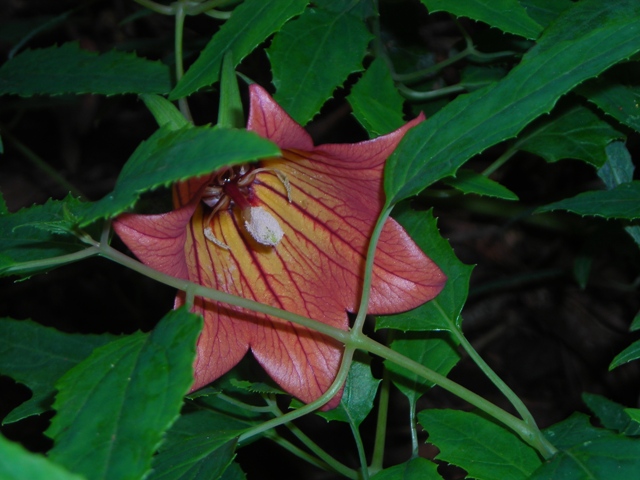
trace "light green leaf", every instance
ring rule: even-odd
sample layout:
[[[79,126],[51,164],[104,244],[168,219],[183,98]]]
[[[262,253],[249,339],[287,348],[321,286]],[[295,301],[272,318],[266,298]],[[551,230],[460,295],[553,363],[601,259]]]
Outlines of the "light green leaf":
[[[466,194],[475,194],[509,200],[518,200],[517,195],[502,185],[494,181],[483,175],[481,175],[470,170],[459,170],[455,177],[444,179],[446,184],[459,190]]]
[[[617,355],[614,358],[609,366],[610,371],[619,366],[632,361],[636,360],[640,358],[640,340],[637,340],[626,348],[621,352]]]
[[[447,0],[421,0],[431,13],[444,10],[457,16],[462,16],[484,22],[505,32],[522,36],[531,39],[536,39],[542,30],[541,26],[528,15],[524,7],[516,0],[458,0],[454,2]]]
[[[24,51],[0,66],[0,94],[14,94],[22,96],[72,94],[84,94],[88,93],[110,95],[130,93],[168,93],[171,88],[169,67],[157,61],[152,61],[139,57],[132,53],[113,51],[101,54],[80,49],[79,44],[75,42],[41,49]]]
[[[0,317],[0,374],[6,375],[29,387],[33,393],[32,397],[8,414],[3,420],[3,424],[11,423],[32,415],[37,415],[50,409],[53,399],[55,382],[66,372],[90,355],[93,350],[117,338],[111,335],[85,335],[64,333],[52,328],[43,326],[29,320],[21,321]]]
[[[371,480],[442,480],[442,478],[438,473],[436,464],[424,458],[418,457],[406,462],[383,470],[371,477]]]
[[[168,313],[150,334],[137,333],[112,342],[95,350],[88,358],[65,374],[56,384],[58,391],[54,405],[57,413],[46,433],[55,443],[49,457],[71,470],[85,475],[93,480],[132,480],[142,478],[150,469],[152,457],[162,440],[164,433],[178,417],[184,396],[193,382],[193,363],[197,338],[202,327],[202,319],[183,308]]]
[[[189,123],[176,106],[165,98],[157,95],[147,94],[142,94],[140,97],[154,117],[160,127],[167,125],[170,130],[178,130],[189,125]]]
[[[187,127],[175,131],[170,124],[166,124],[138,147],[125,165],[118,178],[114,191],[99,201],[93,203],[82,218],[81,225],[87,225],[101,218],[113,217],[132,207],[143,192],[162,186],[168,186],[177,181],[213,172],[225,166],[252,161],[262,158],[280,155],[280,151],[276,145],[252,132],[244,130],[211,128],[207,126],[199,127]]]
[[[268,51],[272,66],[274,84],[276,88],[275,100],[299,123],[304,125],[318,112],[323,104],[332,94],[336,87],[342,84],[349,74],[363,70],[362,61],[372,36],[366,28],[361,19],[346,10],[340,13],[310,8],[305,11],[301,16],[285,25],[275,37]]]
[[[625,411],[625,412],[631,419],[636,425],[636,429],[640,430],[640,409],[631,408],[627,408],[623,410]]]
[[[403,114],[403,108],[404,100],[395,87],[391,74],[383,59],[375,59],[360,79],[352,89],[350,94],[347,98],[353,109],[353,114],[359,122],[367,131],[371,138],[384,135],[404,125]]]
[[[610,190],[591,191],[582,193],[574,197],[549,204],[537,209],[535,213],[557,210],[566,210],[581,215],[599,216],[609,219],[635,219],[640,218],[640,181],[635,181],[622,184]]]
[[[234,9],[231,18],[225,22],[209,42],[198,58],[178,83],[170,95],[170,100],[175,100],[186,96],[205,86],[211,85],[219,80],[222,59],[226,51],[232,51],[235,66],[257,46],[278,30],[291,18],[303,12],[309,0],[246,0]]]
[[[489,147],[514,136],[531,121],[552,109],[558,98],[585,80],[599,74],[610,66],[640,51],[640,38],[637,19],[640,15],[640,2],[633,0],[620,0],[616,2],[601,0],[583,0],[575,4],[545,31],[538,43],[505,78],[493,86],[457,98],[426,121],[410,130],[387,162],[384,181],[388,204],[393,204],[418,193],[427,186],[440,179],[452,175],[465,161]]]
[[[461,467],[467,471],[470,477],[485,480],[526,480],[542,463],[535,450],[526,444],[513,432],[475,413],[453,410],[430,409],[418,413],[419,422],[429,434],[427,441],[437,446],[440,452],[435,458]]]
[[[19,444],[11,442],[0,435],[0,478],[3,480],[83,480],[85,477],[68,472],[62,467],[54,463],[41,455],[32,453],[28,451]]]

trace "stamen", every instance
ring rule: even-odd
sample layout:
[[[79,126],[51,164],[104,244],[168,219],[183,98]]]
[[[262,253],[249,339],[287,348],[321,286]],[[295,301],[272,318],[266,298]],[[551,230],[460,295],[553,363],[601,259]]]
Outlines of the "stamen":
[[[268,212],[261,207],[251,207],[247,210],[243,210],[242,214],[245,220],[245,228],[258,243],[268,246],[274,246],[278,245],[284,235],[284,232],[276,219]]]
[[[222,242],[215,237],[212,230],[210,226],[207,226],[204,230],[204,234],[207,239],[216,245],[222,248],[227,250],[231,250],[231,248],[227,245]]]

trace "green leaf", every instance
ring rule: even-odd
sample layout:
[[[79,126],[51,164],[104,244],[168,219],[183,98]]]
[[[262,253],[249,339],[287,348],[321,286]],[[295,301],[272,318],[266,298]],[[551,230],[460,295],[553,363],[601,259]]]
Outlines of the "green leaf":
[[[323,104],[332,94],[336,87],[342,84],[349,74],[362,70],[362,60],[372,36],[359,18],[345,10],[339,13],[309,8],[301,16],[285,25],[275,37],[268,51],[272,66],[274,84],[276,88],[275,100],[299,123],[304,125],[318,112]]]
[[[454,177],[443,179],[446,184],[455,188],[466,194],[475,194],[509,200],[518,200],[517,195],[505,187],[483,175],[474,172],[470,170],[459,170]]]
[[[623,410],[625,411],[625,412],[631,419],[635,424],[636,429],[640,429],[640,409],[637,409],[627,408]]]
[[[169,130],[178,130],[189,125],[189,123],[175,105],[163,97],[157,95],[147,94],[142,94],[140,97],[152,114],[160,127],[168,125]]]
[[[235,455],[236,439],[240,434],[248,428],[247,424],[228,416],[213,411],[198,411],[185,414],[180,417],[167,433],[166,439],[152,463],[153,471],[146,479],[151,480],[197,480],[218,479],[231,463]]]
[[[424,458],[418,457],[406,462],[383,470],[371,477],[371,480],[442,480],[442,478],[438,473],[436,464]]]
[[[514,136],[533,119],[550,111],[559,97],[583,81],[597,75],[613,64],[627,58],[640,50],[640,38],[637,31],[637,19],[640,15],[640,2],[629,0],[610,2],[603,0],[582,0],[568,10],[544,32],[538,44],[524,56],[520,64],[501,81],[492,86],[457,98],[426,121],[410,130],[387,162],[384,180],[387,202],[391,205],[418,193],[427,186],[440,179],[452,175],[467,159],[493,145]]]
[[[429,409],[418,413],[420,423],[429,434],[427,441],[437,446],[440,452],[435,458],[459,466],[467,471],[470,477],[485,480],[524,480],[540,466],[541,462],[535,450],[526,444],[513,432],[475,413],[452,410]]]
[[[564,11],[572,6],[572,0],[520,0],[519,2],[525,9],[528,15],[541,26],[546,27],[550,24]]]
[[[236,462],[232,462],[220,478],[220,480],[246,480],[246,477],[240,466]]]
[[[609,371],[610,371],[619,366],[632,361],[636,360],[640,358],[640,340],[637,340],[617,355],[614,358],[609,366]]]
[[[0,275],[10,275],[14,274],[27,275],[48,270],[52,268],[79,259],[71,257],[53,265],[47,264],[46,260],[55,257],[76,253],[87,248],[87,244],[83,243],[74,233],[74,226],[90,205],[69,196],[63,200],[50,200],[45,204],[23,209],[15,213],[0,215]]]
[[[352,89],[350,94],[347,98],[353,110],[353,114],[359,122],[367,131],[371,138],[384,135],[404,125],[403,110],[404,100],[395,87],[391,74],[383,59],[375,59],[360,79]]]
[[[232,52],[235,66],[257,46],[278,30],[291,18],[303,12],[309,0],[271,0],[267,2],[263,0],[246,0],[234,9],[231,18],[225,22],[209,42],[198,58],[178,83],[170,95],[170,100],[175,100],[186,96],[205,86],[211,85],[219,80],[222,59],[227,50]]]
[[[545,463],[531,475],[531,479],[544,480],[552,478],[626,480],[640,477],[640,439],[634,439],[605,430],[596,428],[591,425],[587,416],[583,414],[574,414],[568,419],[545,430],[544,433],[554,446],[560,450],[551,460]]]
[[[2,192],[0,192],[0,217],[9,213],[8,208],[4,199],[4,197],[2,194]],[[1,140],[0,138],[0,142],[1,144]]]
[[[52,462],[42,455],[32,453],[28,451],[20,445],[9,441],[0,434],[0,477],[4,480],[83,480],[85,477],[70,473],[60,466]]]
[[[252,161],[262,158],[280,155],[279,148],[271,142],[245,130],[223,129],[208,127],[189,127],[174,131],[168,123],[139,146],[125,165],[119,176],[113,193],[92,204],[81,220],[81,225],[87,225],[101,218],[113,217],[132,207],[143,192],[162,186],[168,186],[174,182],[201,175],[211,173],[225,166]]]
[[[396,315],[381,316],[376,319],[376,329],[389,328],[407,331],[443,330],[452,331],[459,329],[460,313],[468,295],[469,281],[473,267],[463,264],[458,260],[449,243],[440,236],[432,212],[417,212],[410,209],[408,203],[399,205],[394,211],[394,217],[405,229],[414,240],[444,272],[447,277],[447,282],[441,293],[433,300],[411,311]]]
[[[168,93],[171,88],[169,67],[157,61],[151,61],[126,52],[112,51],[102,54],[82,50],[77,42],[35,50],[26,50],[0,66],[0,94],[15,94],[19,96],[73,94],[84,94],[88,93],[110,95],[130,93]]]
[[[588,407],[598,418],[604,427],[611,430],[614,430],[627,436],[635,436],[640,435],[640,425],[634,421],[630,417],[625,407],[602,396],[588,393],[583,393],[582,398]]]
[[[363,355],[353,362],[346,381],[340,404],[334,409],[324,412],[317,412],[319,415],[327,420],[334,420],[348,423],[353,427],[358,427],[368,415],[373,407],[375,398],[380,380],[374,378],[371,372],[370,358]]]
[[[439,11],[445,11],[455,15],[466,17],[484,22],[505,32],[522,36],[534,40],[542,32],[542,27],[528,15],[524,7],[516,0],[458,0],[454,2],[447,0],[421,0],[431,13]]]
[[[635,181],[622,184],[610,190],[591,191],[582,193],[574,197],[549,204],[537,209],[535,213],[557,210],[566,210],[581,215],[599,216],[609,219],[635,219],[640,218],[640,181]]]
[[[94,349],[110,342],[116,337],[109,335],[85,335],[64,333],[52,328],[43,326],[29,320],[21,321],[0,317],[0,374],[6,375],[29,387],[33,394],[31,398],[8,414],[3,420],[3,424],[11,423],[32,415],[37,415],[50,409],[53,399],[55,382],[66,372],[89,356]]]
[[[615,140],[623,139],[624,135],[616,130],[584,106],[579,105],[570,109],[542,119],[532,125],[524,131],[514,147],[538,155],[548,162],[554,162],[564,159],[578,159],[599,167],[607,161],[606,146]]]
[[[183,308],[168,313],[150,334],[137,333],[112,342],[96,350],[84,361],[72,369],[57,382],[58,393],[54,405],[57,412],[46,434],[56,441],[49,457],[72,471],[86,475],[92,479],[139,479],[149,471],[152,457],[161,442],[164,433],[178,417],[184,396],[193,382],[193,363],[197,338],[202,327],[202,319]]]
[[[632,322],[630,327],[630,331],[633,332],[639,330],[640,330],[640,312],[638,312],[635,316]]]

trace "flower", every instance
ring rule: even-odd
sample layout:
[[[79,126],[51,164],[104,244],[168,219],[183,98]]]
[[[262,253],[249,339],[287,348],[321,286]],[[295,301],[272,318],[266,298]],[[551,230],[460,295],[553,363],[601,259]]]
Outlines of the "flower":
[[[251,85],[248,129],[278,144],[283,156],[262,160],[254,164],[231,167],[177,184],[174,188],[174,211],[157,215],[124,214],[117,218],[113,227],[123,241],[142,262],[161,272],[299,314],[347,331],[348,313],[358,309],[368,242],[384,202],[382,180],[384,163],[408,129],[419,122],[420,118],[387,135],[363,143],[314,145],[310,137],[260,86]],[[249,349],[268,374],[285,390],[306,403],[315,400],[331,385],[339,367],[343,346],[331,338],[286,321],[197,297],[193,309],[204,316],[205,324],[198,342],[193,391],[211,382],[234,367]],[[369,310],[371,314],[390,314],[412,309],[435,297],[444,286],[445,276],[394,220],[390,219],[384,225],[375,256]],[[177,294],[176,305],[184,303],[184,293]],[[334,397],[329,406],[336,406],[340,399]]]

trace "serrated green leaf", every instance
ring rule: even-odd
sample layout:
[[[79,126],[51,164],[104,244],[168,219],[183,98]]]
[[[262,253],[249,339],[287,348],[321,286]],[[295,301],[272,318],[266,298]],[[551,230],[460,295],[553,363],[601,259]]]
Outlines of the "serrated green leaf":
[[[248,428],[247,424],[219,413],[210,411],[197,411],[182,415],[167,433],[166,439],[152,463],[153,471],[146,479],[151,480],[210,480],[218,479],[231,463],[235,455],[236,438]]]
[[[541,157],[548,162],[554,162],[564,159],[576,159],[584,161],[598,167],[602,166],[607,160],[606,147],[615,140],[623,139],[624,135],[616,130],[584,106],[578,105],[570,109],[541,119],[522,132],[521,137],[515,144],[515,148],[529,152]]]
[[[141,478],[149,471],[152,457],[161,442],[164,433],[178,417],[184,396],[193,382],[193,363],[197,338],[202,327],[202,319],[183,308],[168,313],[150,334],[137,333],[112,342],[96,350],[85,360],[65,374],[56,384],[58,391],[54,405],[57,413],[46,433],[55,443],[49,457],[74,472],[84,474],[94,480],[106,479],[123,480]]]
[[[630,345],[617,355],[614,358],[609,366],[610,371],[619,366],[632,361],[636,360],[640,358],[640,339]]]
[[[87,248],[87,244],[83,243],[73,232],[78,219],[87,211],[89,205],[70,196],[63,200],[50,200],[45,204],[22,209],[16,213],[0,215],[0,275],[10,275],[14,274],[27,275],[48,270],[56,266],[81,259],[70,257],[55,264],[47,264],[46,260],[79,252]]]
[[[640,218],[640,181],[634,181],[622,184],[610,190],[602,190],[585,192],[571,198],[563,200],[538,208],[535,213],[556,210],[566,210],[581,215],[598,216],[610,219],[635,219]]]
[[[66,372],[90,355],[94,349],[113,341],[116,337],[109,335],[92,335],[68,334],[36,323],[29,320],[21,321],[0,317],[0,374],[6,375],[29,387],[33,394],[31,398],[8,414],[3,420],[3,424],[11,423],[32,415],[37,415],[50,409],[53,399],[55,382]]]
[[[167,186],[177,181],[213,172],[225,166],[252,161],[262,158],[280,155],[280,151],[276,145],[252,132],[234,129],[219,129],[206,126],[200,127],[189,127],[174,131],[170,125],[165,125],[139,146],[125,165],[118,178],[114,191],[99,201],[95,202],[88,208],[81,220],[81,225],[87,225],[99,219],[113,217],[132,207],[143,192],[162,186]]]
[[[431,13],[439,11],[446,11],[457,16],[461,16],[484,22],[505,32],[522,36],[529,39],[535,39],[542,32],[542,27],[528,15],[524,7],[516,0],[458,0],[454,2],[447,0],[421,0]]]
[[[209,42],[198,58],[181,79],[169,96],[170,100],[175,100],[186,96],[205,86],[211,85],[219,80],[221,63],[225,52],[232,51],[235,66],[257,46],[278,30],[291,18],[303,12],[309,0],[271,0],[267,2],[263,0],[246,0],[234,9],[231,18],[225,22]]]
[[[384,183],[388,203],[393,204],[418,193],[427,186],[440,179],[453,174],[469,158],[495,144],[514,136],[533,119],[550,111],[559,97],[583,81],[597,75],[613,64],[627,58],[640,50],[640,38],[637,19],[640,15],[640,3],[633,0],[621,0],[613,3],[603,0],[582,0],[568,10],[544,32],[538,44],[524,56],[521,63],[496,85],[459,97],[426,121],[410,130],[387,162]]]
[[[447,277],[447,282],[442,292],[433,300],[411,311],[396,315],[381,316],[376,319],[376,329],[389,328],[407,331],[445,330],[452,331],[459,329],[460,313],[468,295],[469,281],[473,267],[460,263],[448,242],[440,236],[432,212],[417,212],[410,209],[407,202],[394,209],[394,217],[405,229],[414,240],[444,272]]]
[[[22,96],[72,94],[97,94],[110,95],[130,93],[168,93],[171,88],[169,67],[157,61],[148,60],[127,52],[113,51],[102,54],[82,50],[76,42],[35,50],[26,50],[0,66],[0,94],[14,94]]]
[[[371,372],[370,358],[363,355],[352,363],[344,388],[342,397],[339,405],[334,409],[324,412],[317,412],[319,415],[327,420],[333,420],[345,422],[356,428],[364,421],[372,409],[380,380],[374,378]]]
[[[140,97],[154,117],[160,127],[167,125],[170,130],[178,130],[189,125],[189,123],[176,106],[165,98],[157,95],[147,94],[142,94]]]
[[[424,458],[417,457],[406,462],[383,470],[371,477],[371,480],[442,480],[442,478],[438,473],[436,464]]]
[[[430,409],[418,413],[419,422],[429,434],[427,441],[437,446],[440,452],[435,458],[461,467],[467,471],[470,477],[485,480],[524,480],[540,466],[541,462],[535,450],[525,443],[513,432],[475,413],[453,410]]]
[[[531,475],[530,479],[545,480],[552,478],[565,478],[569,479],[578,478],[620,480],[627,480],[640,477],[640,439],[634,439],[605,430],[596,428],[591,425],[587,416],[582,414],[574,414],[568,419],[543,431],[546,436],[556,448],[560,450],[552,459],[545,463]]]
[[[518,196],[507,188],[483,175],[474,172],[470,170],[466,170],[462,169],[457,172],[455,177],[444,179],[446,184],[457,189],[466,194],[475,194],[509,200],[518,200]]]
[[[268,51],[272,66],[274,84],[276,88],[274,99],[299,123],[304,125],[318,112],[323,104],[332,94],[336,87],[342,84],[349,74],[363,70],[362,61],[372,36],[358,17],[350,14],[348,10],[339,13],[309,8],[300,17],[286,24],[275,37]]]
[[[565,10],[572,6],[571,0],[520,0],[520,4],[524,7],[528,15],[541,26],[546,27],[550,24]]]
[[[4,480],[83,480],[85,477],[68,472],[62,467],[54,463],[41,455],[32,453],[28,451],[19,444],[11,442],[0,435],[0,478]]]
[[[282,390],[262,382],[252,382],[244,380],[240,380],[235,378],[231,378],[230,381],[231,385],[232,385],[239,390],[243,390],[247,392],[253,393],[268,394],[285,394]]]
[[[581,396],[587,406],[598,418],[604,427],[611,430],[614,430],[627,436],[635,436],[640,435],[640,425],[631,419],[625,407],[600,395],[585,393]]]
[[[371,138],[384,135],[404,125],[403,110],[404,100],[395,87],[391,74],[383,59],[375,59],[360,79],[352,89],[350,94],[347,98],[353,110],[353,114],[361,125],[366,129]]]

